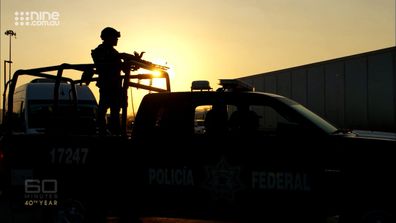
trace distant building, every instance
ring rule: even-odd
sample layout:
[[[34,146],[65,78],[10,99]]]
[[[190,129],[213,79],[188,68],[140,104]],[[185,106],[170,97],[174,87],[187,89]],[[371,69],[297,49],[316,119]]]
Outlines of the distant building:
[[[239,78],[242,80],[254,86],[257,91],[261,91],[279,94],[289,97],[302,104],[333,123],[338,127],[369,130],[376,131],[389,131],[396,132],[396,47],[392,47],[383,49],[310,64],[265,73]]]

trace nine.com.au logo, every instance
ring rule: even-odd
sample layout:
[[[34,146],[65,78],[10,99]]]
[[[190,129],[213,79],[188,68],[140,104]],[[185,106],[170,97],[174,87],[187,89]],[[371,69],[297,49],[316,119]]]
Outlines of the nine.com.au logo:
[[[59,17],[60,17],[60,13],[56,11],[51,12],[47,11],[17,11],[14,13],[15,17],[15,25],[18,26],[59,26],[60,22]]]

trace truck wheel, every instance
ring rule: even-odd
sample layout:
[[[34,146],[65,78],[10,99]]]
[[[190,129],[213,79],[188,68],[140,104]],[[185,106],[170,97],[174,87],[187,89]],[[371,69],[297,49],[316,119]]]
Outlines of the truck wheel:
[[[85,210],[84,206],[80,201],[71,199],[67,199],[61,207],[59,207],[55,214],[54,219],[55,217],[55,223],[66,223],[68,222],[83,223],[85,219]]]
[[[361,216],[361,223],[388,223],[395,222],[395,219],[393,215],[383,210],[374,210],[367,212]]]
[[[357,214],[359,213],[342,215],[341,214],[340,223],[350,223],[348,222],[357,223],[392,223],[396,221],[395,216],[391,213],[384,210],[372,210],[364,212]]]

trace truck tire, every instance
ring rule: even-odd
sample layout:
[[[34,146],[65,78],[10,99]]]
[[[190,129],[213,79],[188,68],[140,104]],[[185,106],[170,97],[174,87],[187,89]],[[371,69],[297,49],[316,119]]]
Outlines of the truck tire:
[[[379,209],[372,209],[374,210],[365,211],[357,213],[341,215],[340,220],[341,223],[391,223],[395,222],[395,215],[390,212],[385,210]]]
[[[56,210],[54,217],[54,222],[57,223],[65,223],[70,222],[81,223],[85,222],[86,214],[85,208],[83,204],[79,200],[69,199],[65,201],[63,205]]]

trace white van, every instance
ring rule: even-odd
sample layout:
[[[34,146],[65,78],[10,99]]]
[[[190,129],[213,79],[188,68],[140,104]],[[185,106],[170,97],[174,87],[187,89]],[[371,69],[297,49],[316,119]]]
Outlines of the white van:
[[[51,131],[55,129],[60,130],[69,130],[71,128],[82,133],[96,132],[96,124],[97,102],[91,90],[85,85],[80,86],[76,84],[77,106],[74,108],[71,91],[71,85],[66,83],[60,83],[59,92],[58,112],[54,116],[54,81],[47,79],[36,79],[28,83],[16,88],[14,95],[13,106],[13,116],[14,121],[13,132],[24,134],[40,134],[50,130]]]

